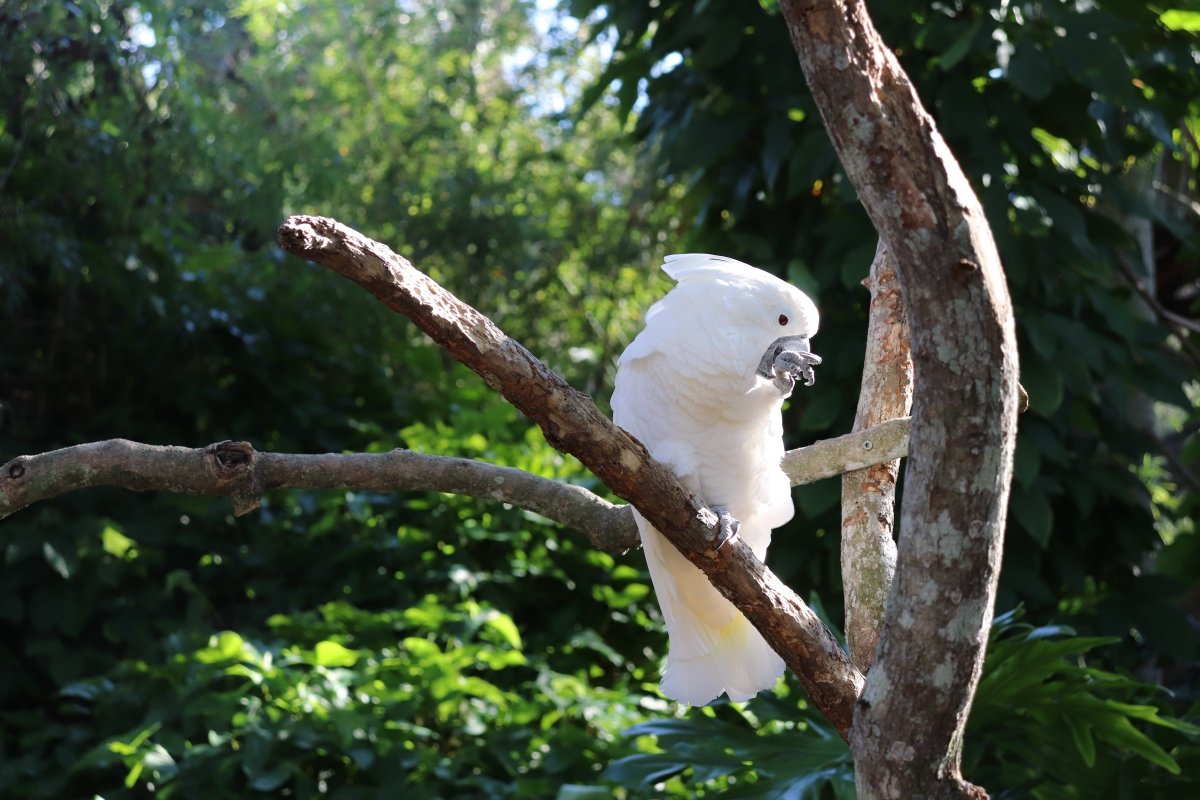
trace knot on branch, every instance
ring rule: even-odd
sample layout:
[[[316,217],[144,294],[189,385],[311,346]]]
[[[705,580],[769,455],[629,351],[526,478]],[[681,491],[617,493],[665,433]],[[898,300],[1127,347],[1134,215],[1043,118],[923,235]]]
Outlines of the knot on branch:
[[[227,440],[210,445],[204,449],[204,464],[206,472],[214,476],[223,484],[229,485],[232,489],[230,496],[234,509],[235,516],[241,516],[255,509],[259,506],[263,489],[262,479],[257,468],[257,452],[250,443]]]
[[[326,226],[333,221],[325,218],[302,215],[298,215],[290,218],[276,230],[278,241],[285,250],[304,255],[327,250],[334,244],[332,239],[317,230]]]
[[[21,478],[25,475],[26,469],[25,463],[27,459],[23,455],[8,463],[4,469],[4,473],[9,479],[16,480]]]
[[[953,269],[961,276],[972,276],[982,272],[980,265],[974,261],[965,258],[961,258],[953,265]]]

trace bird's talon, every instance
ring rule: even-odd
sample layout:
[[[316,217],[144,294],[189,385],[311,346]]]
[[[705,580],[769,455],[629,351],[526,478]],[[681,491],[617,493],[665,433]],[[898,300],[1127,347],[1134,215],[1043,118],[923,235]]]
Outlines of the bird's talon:
[[[732,516],[728,509],[722,506],[713,506],[712,509],[718,516],[718,539],[715,550],[720,550],[724,546],[737,537],[740,526],[740,522]]]
[[[815,382],[814,366],[819,365],[822,361],[821,357],[815,354],[791,350],[783,350],[777,353],[773,365],[776,385],[784,393],[790,393],[797,379],[803,380],[805,386],[812,386]]]

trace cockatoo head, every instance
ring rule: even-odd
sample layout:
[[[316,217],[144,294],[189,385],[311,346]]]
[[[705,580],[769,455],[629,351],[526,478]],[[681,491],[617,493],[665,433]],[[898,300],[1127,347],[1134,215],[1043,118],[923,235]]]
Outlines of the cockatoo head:
[[[808,385],[814,384],[813,366],[822,362],[820,357],[811,352],[809,340],[817,332],[819,317],[814,302],[799,289],[768,273],[733,259],[707,254],[668,255],[662,269],[679,284],[647,314],[647,333],[656,330],[651,340],[670,339],[695,359],[697,371],[709,375],[727,375],[746,392],[764,381],[772,383],[783,397],[790,394],[798,378]]]

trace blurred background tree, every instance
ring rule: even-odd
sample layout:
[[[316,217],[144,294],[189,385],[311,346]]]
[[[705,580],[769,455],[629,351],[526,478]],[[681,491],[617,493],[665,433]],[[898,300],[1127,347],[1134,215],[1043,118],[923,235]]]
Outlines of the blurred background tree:
[[[654,268],[666,251],[724,252],[781,273],[819,300],[824,377],[787,412],[792,446],[849,429],[864,345],[864,278],[876,238],[832,154],[773,3],[539,1],[147,0],[8,1],[0,15],[0,295],[8,323],[0,360],[0,427],[5,457],[114,436],[189,446],[232,437],[279,451],[412,449],[484,459],[599,488],[484,385],[359,291],[275,248],[274,228],[290,212],[332,215],[389,244],[494,319],[579,387],[607,401],[614,360],[666,283]],[[774,697],[683,712],[654,691],[665,638],[639,553],[615,560],[532,514],[457,497],[299,492],[270,496],[256,515],[234,521],[225,501],[93,490],[22,511],[0,527],[5,566],[0,588],[0,795],[31,798],[249,795],[599,797],[656,793],[807,797],[852,796],[847,751],[789,682]],[[999,610],[1024,609],[1001,619],[968,738],[967,776],[1006,797],[1175,797],[1197,778],[1196,691],[1197,304],[1199,14],[1118,0],[1013,2],[878,4],[872,10],[984,201],[1010,277],[1031,410],[1023,416]],[[798,519],[777,534],[770,565],[840,620],[835,480],[797,489]]]

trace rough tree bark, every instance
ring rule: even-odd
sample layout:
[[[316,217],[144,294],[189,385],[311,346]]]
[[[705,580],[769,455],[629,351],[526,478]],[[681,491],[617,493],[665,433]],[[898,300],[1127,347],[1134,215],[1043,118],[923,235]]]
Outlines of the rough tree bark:
[[[865,673],[874,661],[895,569],[897,547],[893,538],[895,499],[900,462],[897,458],[842,475],[842,518],[841,563],[845,604],[845,634],[853,662]],[[880,243],[864,284],[871,294],[863,377],[854,426],[855,431],[867,430],[881,423],[908,415],[912,399],[912,370],[907,319],[898,281],[885,247]]]
[[[1012,309],[996,248],[978,200],[893,54],[880,39],[861,0],[782,0],[781,9],[809,86],[842,163],[876,229],[895,260],[912,331],[915,395],[896,571],[876,663],[872,666],[851,735],[860,798],[954,798],[987,796],[961,778],[961,742],[969,707],[981,671],[997,581],[1015,439],[1017,406],[1017,361]]]

